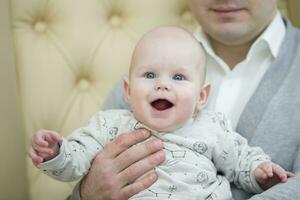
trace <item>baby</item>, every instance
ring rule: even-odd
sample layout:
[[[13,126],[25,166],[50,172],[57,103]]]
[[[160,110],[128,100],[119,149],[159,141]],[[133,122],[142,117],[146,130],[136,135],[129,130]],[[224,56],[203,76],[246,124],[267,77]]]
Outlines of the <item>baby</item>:
[[[103,149],[105,145],[120,134],[142,128],[149,130],[152,134],[163,141],[166,158],[165,162],[156,168],[159,178],[151,187],[135,195],[130,199],[190,199],[211,199],[232,199],[229,181],[251,193],[258,193],[280,182],[285,182],[291,174],[270,161],[269,157],[258,147],[249,147],[246,140],[233,130],[224,115],[203,109],[209,94],[210,86],[205,83],[205,53],[195,38],[189,32],[177,27],[161,27],[148,32],[138,43],[133,54],[128,79],[124,80],[124,90],[125,98],[131,106],[131,111],[125,110],[116,110],[100,111],[93,116],[84,127],[78,129],[66,139],[53,131],[45,130],[40,130],[33,136],[29,154],[35,166],[42,169],[45,174],[62,181],[72,181],[81,177],[87,173],[96,154]]]

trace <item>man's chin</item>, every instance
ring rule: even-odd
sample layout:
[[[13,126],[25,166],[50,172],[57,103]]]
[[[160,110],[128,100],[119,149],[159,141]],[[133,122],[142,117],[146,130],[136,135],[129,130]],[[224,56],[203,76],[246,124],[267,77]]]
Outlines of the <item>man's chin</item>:
[[[246,35],[248,34],[244,31],[243,32],[240,30],[229,30],[231,31],[226,31],[215,33],[215,35],[210,39],[214,39],[213,40],[224,45],[232,46],[233,45],[241,45],[250,42],[247,38],[249,37],[249,38],[251,37]]]

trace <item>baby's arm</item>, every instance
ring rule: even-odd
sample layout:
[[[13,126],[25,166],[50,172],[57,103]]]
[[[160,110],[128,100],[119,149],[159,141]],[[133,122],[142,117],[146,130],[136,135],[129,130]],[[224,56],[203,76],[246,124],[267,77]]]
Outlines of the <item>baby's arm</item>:
[[[294,174],[290,172],[286,171],[280,166],[272,162],[264,162],[257,166],[257,167],[254,172],[254,175],[257,181],[260,185],[262,189],[266,190],[275,185],[281,182],[283,183],[286,182],[288,177],[290,177],[294,176]]]
[[[41,129],[43,130],[40,130],[32,136],[31,145],[29,151],[29,155],[32,160],[33,164],[37,167],[40,168],[42,162],[44,162],[52,159],[58,155],[59,151],[60,145],[63,139],[59,134],[54,131]]]
[[[36,134],[33,138],[33,141],[37,140],[37,142],[33,143],[30,149],[30,156],[32,159],[34,164],[42,170],[46,174],[50,176],[55,179],[62,181],[73,181],[81,177],[87,173],[90,167],[91,163],[98,152],[103,149],[103,145],[106,143],[107,137],[104,125],[104,114],[100,112],[94,115],[88,122],[85,126],[77,129],[71,135],[66,138],[59,138],[57,143],[53,138],[48,140],[54,143],[51,143],[51,149],[46,148],[42,145],[46,145],[43,141],[45,137],[36,137]],[[52,136],[56,135],[55,132],[50,131]],[[35,143],[39,144],[38,148],[35,148],[36,144]],[[41,152],[37,153],[36,149]]]
[[[218,112],[214,121],[216,121],[217,127],[219,127],[217,144],[214,149],[213,154],[213,160],[218,171],[222,173],[229,181],[234,183],[237,187],[242,189],[250,193],[259,193],[263,191],[256,179],[254,174],[254,170],[262,163],[270,160],[269,156],[266,155],[261,148],[257,147],[249,147],[247,140],[233,130],[230,123],[224,115]]]

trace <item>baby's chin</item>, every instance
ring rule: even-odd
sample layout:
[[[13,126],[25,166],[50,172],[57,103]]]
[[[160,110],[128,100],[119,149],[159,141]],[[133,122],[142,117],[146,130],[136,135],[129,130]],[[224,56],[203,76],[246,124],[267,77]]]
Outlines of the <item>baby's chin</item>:
[[[172,132],[179,128],[180,127],[174,127],[176,128],[170,127],[172,128],[168,127],[154,127],[150,129],[155,130],[158,132]]]
[[[159,132],[173,132],[183,127],[192,123],[193,123],[194,119],[193,115],[189,115],[178,117],[178,115],[173,115],[168,118],[153,117],[149,117],[152,119],[146,118],[145,118],[142,120],[140,122],[152,130]]]
[[[156,123],[149,123],[145,122],[144,125],[145,125],[152,130],[159,132],[172,132],[178,129],[183,125],[181,124],[176,123],[178,122],[164,124],[163,120],[159,123],[160,122]]]

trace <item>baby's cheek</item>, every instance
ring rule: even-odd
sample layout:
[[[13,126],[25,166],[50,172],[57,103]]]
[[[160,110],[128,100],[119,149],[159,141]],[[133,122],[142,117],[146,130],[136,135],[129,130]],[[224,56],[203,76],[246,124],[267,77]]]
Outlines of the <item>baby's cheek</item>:
[[[181,113],[181,117],[188,118],[192,117],[194,113],[196,108],[197,102],[195,98],[187,98],[188,96],[185,98],[184,98],[179,109]]]
[[[185,104],[192,109],[195,108],[196,105],[199,100],[199,97],[195,94],[196,93],[191,91],[187,91],[183,93],[182,99]]]

